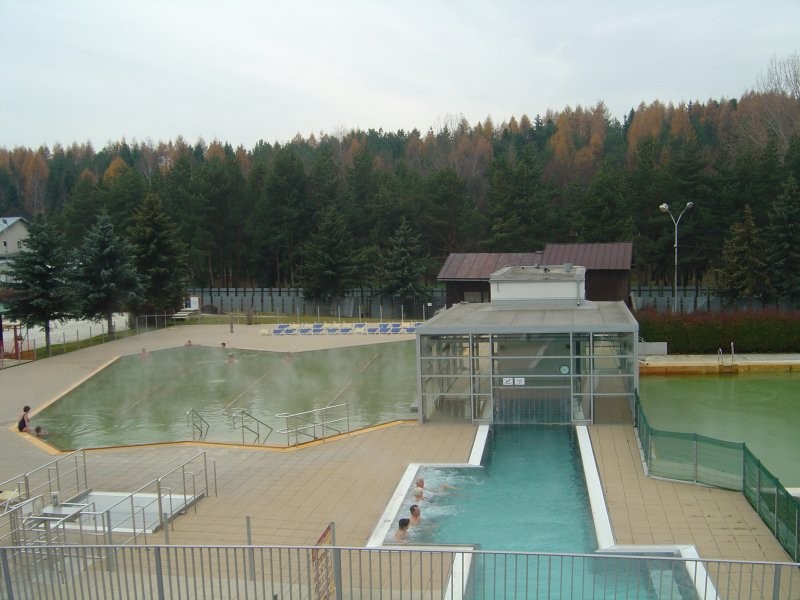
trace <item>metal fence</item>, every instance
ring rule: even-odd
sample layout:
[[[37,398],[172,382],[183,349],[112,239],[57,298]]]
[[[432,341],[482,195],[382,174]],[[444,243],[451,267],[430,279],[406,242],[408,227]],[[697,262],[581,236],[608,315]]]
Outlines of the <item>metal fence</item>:
[[[141,599],[223,599],[276,598],[297,600],[357,598],[427,599],[504,598],[614,599],[618,600],[684,598],[737,600],[747,598],[797,599],[800,592],[800,577],[797,564],[688,559],[682,557],[481,552],[470,549],[393,548],[369,549],[328,546],[300,547],[242,546],[45,546],[37,548],[0,547],[1,596],[10,600],[110,598]]]
[[[650,475],[695,483],[699,483],[742,492],[745,497],[793,560],[800,561],[800,500],[791,495],[781,483],[752,453],[744,443],[734,443],[691,433],[679,433],[654,429],[650,426],[637,393],[635,403],[636,428],[644,460]]]
[[[445,304],[445,290],[441,288],[431,288],[427,290],[429,296],[427,300],[412,301],[383,296],[377,289],[361,288],[348,291],[343,298],[327,302],[318,302],[304,297],[303,288],[189,288],[186,293],[199,299],[199,307],[207,311],[210,306],[222,312],[261,313],[273,313],[286,316],[299,322],[304,315],[312,315],[319,321],[346,318],[392,320],[425,320]]]
[[[756,311],[770,309],[786,312],[800,309],[800,299],[767,301],[757,298],[743,298],[733,301],[718,295],[716,290],[709,288],[698,288],[689,286],[679,287],[677,295],[677,312],[683,313],[702,312],[747,311]],[[663,286],[635,284],[631,287],[632,307],[637,310],[652,309],[661,312],[670,312],[675,302],[675,296],[671,286]]]

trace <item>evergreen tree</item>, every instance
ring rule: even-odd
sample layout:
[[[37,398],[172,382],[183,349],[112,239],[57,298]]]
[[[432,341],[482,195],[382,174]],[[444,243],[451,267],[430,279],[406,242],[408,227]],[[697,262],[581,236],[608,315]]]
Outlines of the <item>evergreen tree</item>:
[[[541,179],[541,168],[529,149],[525,149],[514,161],[508,156],[500,156],[496,158],[490,170],[489,190],[487,198],[490,228],[486,238],[480,242],[486,251],[511,252],[529,251],[542,248],[546,242],[552,239],[553,225],[556,219],[556,212],[547,199],[547,189]]]
[[[428,296],[423,285],[423,278],[427,269],[427,258],[424,254],[420,235],[415,233],[403,216],[394,234],[388,241],[388,245],[384,252],[380,267],[380,273],[382,284],[382,293],[388,296],[397,296],[402,300],[424,299]]]
[[[144,187],[142,179],[136,171],[126,162],[122,158],[118,157],[113,160],[103,175],[101,185],[103,203],[112,223],[120,231],[126,231],[134,211],[141,201]],[[126,143],[123,148],[128,148]]]
[[[302,162],[293,149],[287,147],[276,154],[274,163],[265,180],[262,196],[256,200],[254,212],[259,218],[257,235],[268,242],[274,263],[276,276],[278,285],[295,285],[295,272],[301,260],[297,252],[312,229],[314,221],[314,212],[309,201],[308,181]]]
[[[133,217],[133,222],[128,234],[135,256],[134,263],[143,285],[142,300],[136,308],[148,314],[170,313],[183,306],[187,276],[186,261],[186,249],[180,239],[177,227],[167,214],[159,196],[151,193],[147,195]]]
[[[328,209],[322,215],[317,228],[310,236],[302,248],[304,262],[300,274],[305,296],[317,300],[332,300],[340,297],[357,282],[359,267],[357,255],[350,242],[351,237],[343,219],[334,209]]]
[[[789,176],[783,192],[774,203],[769,214],[769,224],[765,232],[766,254],[770,280],[779,298],[793,300],[800,297],[800,190],[793,176]]]
[[[182,152],[174,162],[165,177],[158,192],[164,203],[164,209],[177,225],[181,240],[188,249],[187,265],[190,279],[195,285],[209,285],[211,281],[205,276],[209,273],[206,249],[209,245],[210,233],[208,227],[208,199],[204,194],[198,193],[198,175],[193,171],[192,158],[187,150]]]
[[[606,162],[595,174],[586,193],[586,199],[580,207],[580,226],[577,232],[580,239],[585,242],[611,242],[632,240],[634,235],[632,217],[626,201],[630,193],[623,170],[610,162]]]
[[[419,221],[421,230],[424,231],[429,248],[439,256],[445,257],[450,253],[455,251],[464,235],[464,230],[472,217],[473,209],[466,190],[465,183],[452,169],[448,168],[434,172],[428,179],[424,196],[426,202],[425,209],[420,215]]]
[[[743,220],[731,226],[729,235],[724,244],[722,252],[722,268],[719,274],[719,281],[722,294],[732,300],[769,297],[772,291],[766,269],[766,255],[749,205],[746,205]]]
[[[90,171],[86,170],[81,174],[72,190],[71,196],[64,206],[61,215],[61,223],[67,245],[70,249],[79,247],[83,240],[87,230],[94,224],[97,216],[102,209],[102,193],[98,188],[94,176]]]
[[[10,261],[8,286],[15,292],[6,302],[6,315],[28,327],[41,326],[45,333],[46,347],[49,354],[51,347],[51,323],[65,320],[73,316],[75,299],[70,274],[70,265],[62,236],[52,223],[40,213],[31,222],[23,250]]]
[[[134,254],[132,246],[124,239],[115,235],[114,228],[108,215],[102,211],[93,227],[88,231],[83,244],[78,253],[77,288],[81,299],[80,316],[87,319],[98,320],[105,317],[109,332],[113,332],[113,313],[134,308],[141,301],[142,289],[141,279],[134,266]]]

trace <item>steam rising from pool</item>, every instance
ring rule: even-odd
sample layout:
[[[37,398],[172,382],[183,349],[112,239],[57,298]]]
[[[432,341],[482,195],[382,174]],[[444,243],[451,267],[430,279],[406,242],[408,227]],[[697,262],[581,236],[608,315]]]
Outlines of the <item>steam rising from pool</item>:
[[[403,341],[317,351],[282,353],[191,346],[122,357],[36,415],[36,422],[50,432],[47,441],[62,449],[69,449],[162,442],[193,439],[186,414],[192,408],[210,423],[207,441],[242,442],[242,431],[233,427],[233,411],[244,410],[277,430],[286,424],[275,416],[282,413],[293,413],[346,403],[349,407],[351,429],[402,419],[416,418],[410,407],[416,395],[416,370],[414,341]],[[281,444],[285,442],[274,432],[266,443]]]

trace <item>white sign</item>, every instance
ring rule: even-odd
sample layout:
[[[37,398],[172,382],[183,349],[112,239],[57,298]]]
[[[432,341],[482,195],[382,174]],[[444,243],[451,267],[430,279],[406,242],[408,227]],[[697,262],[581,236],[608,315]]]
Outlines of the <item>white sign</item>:
[[[514,378],[514,385],[520,386],[524,386],[525,384],[525,378],[521,377],[516,377],[518,378]]]
[[[505,385],[509,386],[514,385],[514,378],[510,377],[503,377],[502,380],[502,384]]]

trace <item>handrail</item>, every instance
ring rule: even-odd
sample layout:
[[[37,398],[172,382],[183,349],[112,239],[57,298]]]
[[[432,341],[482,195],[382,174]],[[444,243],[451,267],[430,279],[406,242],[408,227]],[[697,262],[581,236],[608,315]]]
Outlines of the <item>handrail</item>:
[[[350,432],[349,405],[345,403],[323,407],[291,414],[282,413],[275,416],[285,420],[285,427],[277,431],[281,434],[285,434],[287,438],[287,445],[297,445],[299,434],[313,440],[324,439],[331,436]],[[346,416],[327,419],[328,413],[344,407]],[[341,430],[331,425],[345,423]],[[317,427],[319,427],[319,435],[317,435]],[[292,444],[292,434],[294,438],[294,444]],[[290,425],[294,420],[294,426]]]
[[[186,411],[187,419],[187,425],[190,429],[192,433],[192,440],[198,439],[202,440],[205,439],[210,427],[208,422],[195,409],[191,408]],[[195,436],[196,433],[198,437]]]
[[[245,431],[249,431],[255,435],[252,444],[265,443],[267,438],[274,430],[271,426],[255,417],[244,409],[238,408],[233,410],[232,415],[232,420],[234,429],[242,429],[242,443],[245,444]],[[262,426],[267,432],[262,441],[261,431]],[[240,417],[238,428],[237,425],[237,417]],[[255,428],[250,424],[254,422]]]

